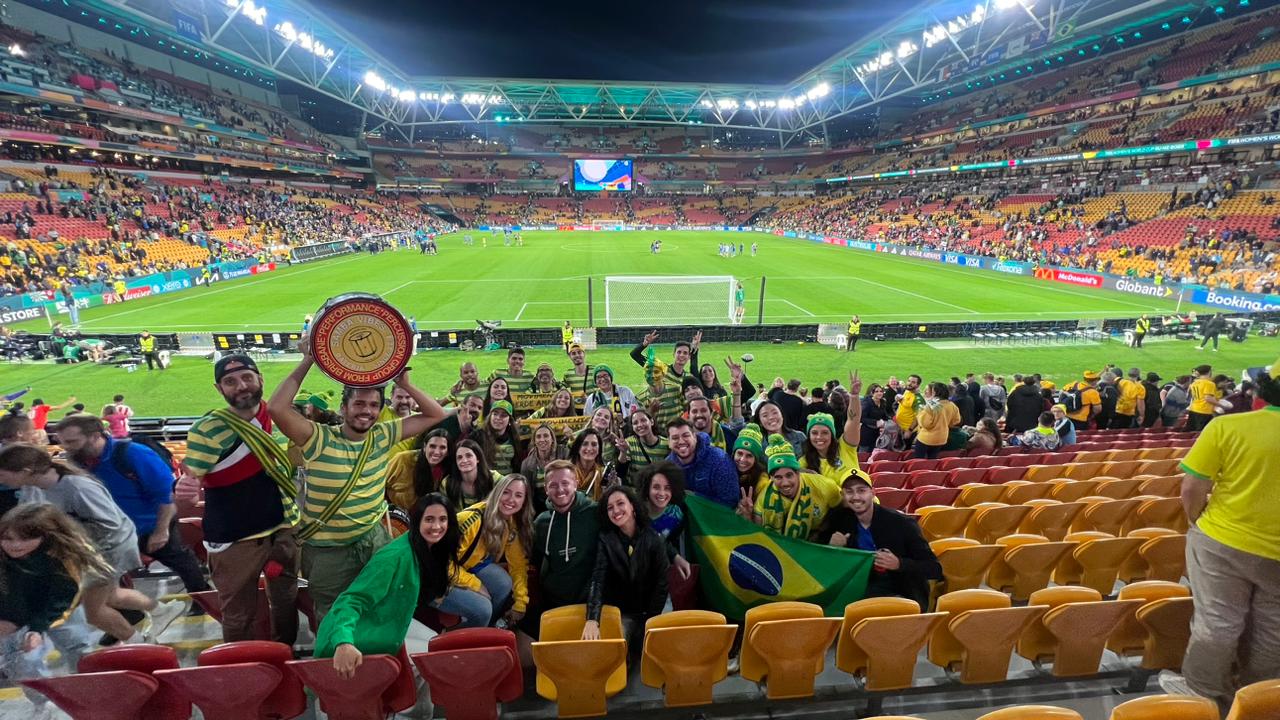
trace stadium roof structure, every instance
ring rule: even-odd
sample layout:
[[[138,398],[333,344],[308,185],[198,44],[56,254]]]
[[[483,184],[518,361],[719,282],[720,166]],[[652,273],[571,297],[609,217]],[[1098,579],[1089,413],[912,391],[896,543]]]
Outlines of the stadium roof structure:
[[[101,10],[116,9],[201,49],[251,65],[364,111],[368,131],[396,132],[411,141],[419,127],[451,124],[545,122],[678,125],[701,124],[736,129],[777,131],[784,146],[801,137],[821,137],[829,121],[897,98],[921,103],[976,79],[979,86],[1007,67],[1026,65],[1046,70],[1157,39],[1139,33],[1125,45],[1125,33],[1154,23],[1175,31],[1222,16],[1220,3],[1197,0],[927,0],[786,84],[769,85],[440,77],[412,76],[302,0],[71,0]]]

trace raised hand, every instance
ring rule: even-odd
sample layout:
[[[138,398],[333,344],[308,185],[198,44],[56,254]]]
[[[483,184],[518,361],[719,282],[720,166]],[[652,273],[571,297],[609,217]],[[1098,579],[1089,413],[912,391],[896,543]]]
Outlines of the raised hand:
[[[697,352],[700,347],[700,344],[703,334],[701,330],[696,331],[691,340],[691,348],[693,352]]]
[[[736,508],[736,513],[748,520],[752,518],[754,511],[754,490],[751,488],[742,488],[740,491],[740,500]]]
[[[840,547],[848,547],[848,533],[833,532],[828,545]]]
[[[658,340],[659,334],[658,330],[654,329],[644,336],[641,345],[647,347]]]
[[[849,388],[850,394],[853,398],[857,398],[861,396],[862,381],[857,370],[851,371],[849,380],[850,386]]]

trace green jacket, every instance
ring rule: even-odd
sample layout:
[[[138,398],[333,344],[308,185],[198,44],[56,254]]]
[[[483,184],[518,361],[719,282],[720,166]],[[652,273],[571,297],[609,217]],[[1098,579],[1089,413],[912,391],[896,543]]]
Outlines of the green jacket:
[[[370,560],[352,584],[338,597],[318,629],[314,657],[331,658],[339,645],[351,643],[363,654],[396,654],[403,645],[418,602],[420,590],[420,572],[406,533],[378,551]]]
[[[551,509],[543,511],[534,522],[534,540],[529,566],[538,568],[541,591],[541,605],[546,608],[586,602],[588,588],[594,568],[600,529],[597,505],[579,490],[573,505],[566,514]]]

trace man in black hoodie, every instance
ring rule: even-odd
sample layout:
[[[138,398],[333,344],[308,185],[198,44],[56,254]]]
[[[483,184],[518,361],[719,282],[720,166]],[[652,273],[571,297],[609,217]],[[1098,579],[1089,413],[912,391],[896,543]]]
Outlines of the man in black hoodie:
[[[1036,427],[1039,414],[1044,411],[1044,401],[1035,376],[1030,375],[1023,378],[1022,384],[1014,388],[1007,399],[1005,430],[1010,433],[1021,433]]]
[[[542,612],[558,607],[586,602],[599,541],[600,525],[596,504],[577,488],[576,474],[572,462],[565,460],[556,460],[547,464],[545,470],[545,486],[549,508],[535,519],[533,545],[529,563],[530,568],[536,568],[538,584],[535,604],[531,605],[519,624],[522,658],[531,658],[530,643],[538,637]]]

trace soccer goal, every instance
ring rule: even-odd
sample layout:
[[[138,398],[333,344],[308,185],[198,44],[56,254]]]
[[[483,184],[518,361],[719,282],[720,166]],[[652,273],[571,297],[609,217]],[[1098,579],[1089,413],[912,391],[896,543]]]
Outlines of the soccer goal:
[[[607,326],[651,326],[711,323],[732,323],[734,319],[736,279],[731,276],[606,276],[605,281],[605,318]]]

